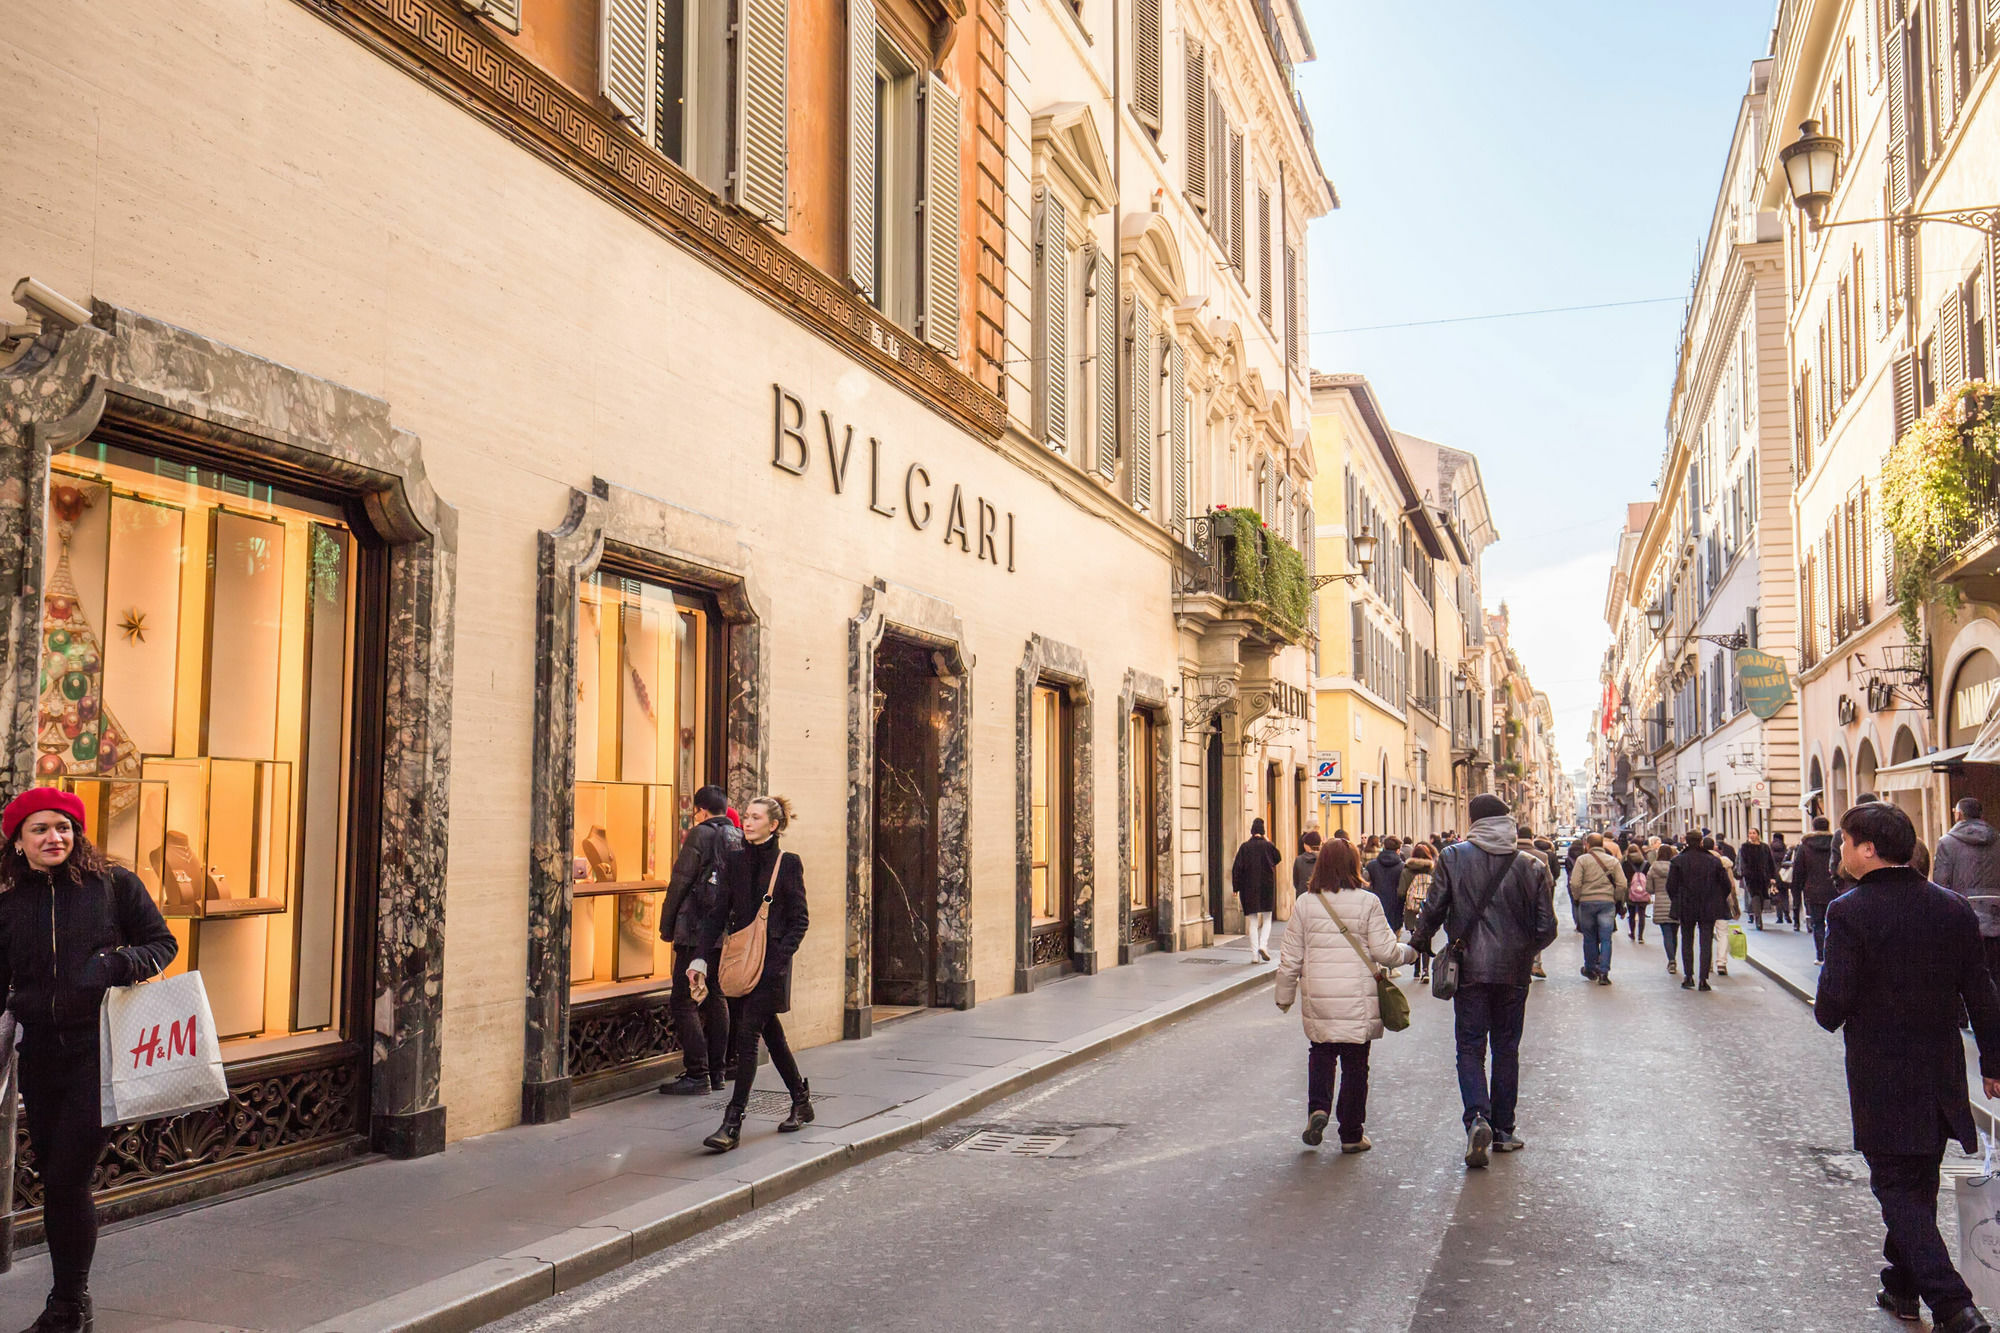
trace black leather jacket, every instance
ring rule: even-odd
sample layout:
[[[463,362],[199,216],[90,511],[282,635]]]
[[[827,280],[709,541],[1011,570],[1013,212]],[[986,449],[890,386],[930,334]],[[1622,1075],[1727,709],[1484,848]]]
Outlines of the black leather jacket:
[[[176,957],[179,945],[141,880],[128,869],[113,866],[108,874],[74,879],[66,875],[53,883],[47,875],[31,874],[20,885],[0,893],[0,992],[7,994],[6,1006],[33,1036],[39,1030],[85,1033],[95,1042],[100,1004],[107,984],[128,984],[158,975]],[[94,956],[108,950],[109,957],[93,963]]]
[[[1441,926],[1454,944],[1466,939],[1461,982],[1529,986],[1534,956],[1556,940],[1558,930],[1553,908],[1553,882],[1542,854],[1532,849],[1495,855],[1468,841],[1453,844],[1439,855],[1429,893],[1410,943],[1422,952]],[[1476,927],[1472,917],[1497,875],[1500,881]]]
[[[719,897],[720,872],[727,859],[745,845],[741,834],[727,815],[715,815],[692,827],[684,839],[672,870],[660,926],[660,937],[681,948],[697,948],[705,919],[712,914]]]

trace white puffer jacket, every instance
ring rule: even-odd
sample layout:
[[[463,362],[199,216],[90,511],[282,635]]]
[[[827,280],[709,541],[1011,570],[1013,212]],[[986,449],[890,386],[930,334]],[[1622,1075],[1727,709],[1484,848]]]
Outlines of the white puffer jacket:
[[[1303,1024],[1308,1039],[1315,1042],[1364,1042],[1383,1037],[1374,972],[1415,961],[1416,951],[1398,941],[1389,927],[1378,897],[1364,889],[1325,894],[1309,893],[1301,895],[1282,939],[1276,985],[1276,1002],[1287,1009],[1303,991]],[[1369,969],[1363,962],[1328,912],[1331,908],[1377,966]]]

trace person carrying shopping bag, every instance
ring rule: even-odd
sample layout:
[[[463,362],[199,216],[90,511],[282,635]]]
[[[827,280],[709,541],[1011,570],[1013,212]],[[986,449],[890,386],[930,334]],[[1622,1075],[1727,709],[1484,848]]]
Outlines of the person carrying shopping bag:
[[[1369,1043],[1385,1034],[1379,989],[1385,971],[1416,959],[1416,951],[1396,940],[1375,894],[1365,891],[1358,855],[1350,842],[1338,841],[1323,847],[1311,889],[1297,905],[1280,943],[1275,1002],[1284,1013],[1303,995],[1302,1021],[1308,1040],[1308,1121],[1301,1139],[1310,1146],[1320,1145],[1333,1110],[1337,1070],[1339,1083],[1338,1132],[1342,1153],[1363,1153],[1372,1146],[1365,1133]]]
[[[54,1284],[42,1313],[26,1333],[88,1333],[95,1321],[87,1285],[98,1235],[90,1180],[111,1133],[101,1122],[99,1014],[107,989],[155,977],[177,957],[178,944],[142,881],[128,868],[111,866],[86,836],[84,805],[78,797],[47,786],[22,791],[0,813],[0,992],[21,1028],[20,1083],[30,1142],[44,1190],[43,1214]]]

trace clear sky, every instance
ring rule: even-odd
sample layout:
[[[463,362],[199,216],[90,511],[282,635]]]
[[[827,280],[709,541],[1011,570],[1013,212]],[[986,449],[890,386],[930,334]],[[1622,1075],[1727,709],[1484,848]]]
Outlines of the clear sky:
[[[1299,70],[1319,154],[1343,206],[1312,229],[1309,272],[1313,367],[1368,376],[1393,428],[1478,454],[1501,540],[1485,554],[1486,604],[1509,603],[1513,643],[1538,687],[1552,696],[1564,769],[1584,762],[1583,738],[1601,694],[1602,600],[1626,501],[1654,499],[1680,322],[1752,62],[1767,51],[1773,0],[1302,0],[1319,57]],[[1333,332],[1366,326],[1652,298],[1671,300],[1610,310],[1361,332]]]

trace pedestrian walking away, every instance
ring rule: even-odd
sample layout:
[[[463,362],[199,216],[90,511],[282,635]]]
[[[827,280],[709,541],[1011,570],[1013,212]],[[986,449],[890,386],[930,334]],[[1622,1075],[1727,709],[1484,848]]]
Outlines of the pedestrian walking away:
[[[19,1079],[30,1145],[43,1192],[42,1211],[54,1283],[43,1310],[26,1333],[88,1333],[95,1319],[88,1287],[98,1230],[90,1180],[112,1133],[101,1125],[99,1013],[106,989],[156,977],[175,959],[179,946],[142,880],[125,866],[112,866],[87,836],[85,805],[76,795],[36,786],[17,795],[0,813],[0,991],[20,1028]]]
[[[1410,943],[1422,951],[1441,927],[1457,960],[1459,979],[1454,995],[1456,1062],[1467,1138],[1464,1159],[1468,1167],[1485,1167],[1489,1150],[1511,1151],[1524,1146],[1517,1132],[1519,1057],[1533,959],[1557,937],[1552,880],[1546,862],[1530,848],[1522,852],[1508,807],[1496,796],[1481,793],[1468,804],[1473,823],[1468,839],[1439,853],[1429,894]]]
[[[1638,943],[1644,943],[1647,912],[1651,902],[1646,864],[1642,859],[1628,864],[1628,894],[1626,908],[1626,917],[1628,924],[1628,937]]]
[[[1775,831],[1770,835],[1769,844],[1775,868],[1775,882],[1773,896],[1779,923],[1791,922],[1795,932],[1801,928],[1802,919],[1798,903],[1793,900],[1789,870],[1791,854],[1782,831]]]
[[[1816,816],[1812,822],[1812,832],[1803,838],[1794,852],[1791,879],[1792,895],[1802,904],[1810,925],[1815,948],[1816,960],[1823,963],[1825,956],[1825,920],[1828,906],[1844,889],[1835,874],[1830,861],[1835,843],[1826,816]]]
[[[1586,836],[1584,853],[1574,862],[1569,873],[1569,893],[1583,940],[1582,976],[1601,985],[1611,985],[1609,974],[1618,910],[1628,897],[1628,881],[1620,860],[1604,849],[1603,835],[1594,832]]]
[[[1918,1298],[1928,1305],[1939,1333],[1991,1333],[1938,1230],[1936,1205],[1946,1139],[1956,1139],[1968,1154],[1977,1148],[1959,1029],[1961,1008],[1971,1017],[1985,1096],[2000,1097],[2000,997],[1984,964],[1977,917],[1969,904],[1910,866],[1917,838],[1909,817],[1895,805],[1877,802],[1851,807],[1841,819],[1842,866],[1856,886],[1827,907],[1825,960],[1813,1007],[1820,1026],[1843,1034],[1855,1149],[1865,1158],[1886,1231],[1877,1304],[1907,1321],[1919,1319]]]
[[[1381,850],[1365,866],[1367,884],[1379,901],[1391,930],[1400,934],[1404,923],[1402,884],[1403,857],[1401,840],[1393,835],[1384,839]]]
[[[1315,830],[1308,830],[1301,836],[1299,853],[1294,860],[1291,872],[1295,903],[1309,891],[1313,874],[1316,868],[1322,843],[1321,835]]]
[[[1282,859],[1279,849],[1267,838],[1263,818],[1252,820],[1250,837],[1239,847],[1231,867],[1231,886],[1238,895],[1244,917],[1246,938],[1253,963],[1269,960],[1268,943],[1276,892],[1276,868]]]
[[[1712,838],[1704,838],[1672,859],[1667,876],[1667,889],[1679,928],[1683,988],[1709,991],[1715,924],[1726,919],[1731,888],[1725,864],[1714,854]],[[1699,973],[1695,968],[1699,954]]]
[[[1302,997],[1302,1019],[1309,1044],[1306,1144],[1317,1147],[1334,1112],[1342,1152],[1363,1153],[1372,1146],[1365,1132],[1371,1042],[1384,1035],[1376,975],[1417,958],[1414,949],[1397,941],[1373,892],[1365,893],[1357,854],[1350,843],[1336,843],[1321,856],[1308,892],[1300,897],[1281,941],[1275,993],[1278,1008],[1286,1012]]]
[[[1730,930],[1742,915],[1742,904],[1738,881],[1735,848],[1704,830],[1700,842],[1702,849],[1710,853],[1722,865],[1728,890],[1722,913],[1711,926],[1714,969],[1717,976],[1728,976]]]
[[[1970,797],[1959,800],[1954,807],[1956,821],[1938,842],[1932,876],[1934,882],[1967,898],[1978,919],[1984,957],[1989,973],[2000,984],[2000,843],[1992,826],[1984,820],[1982,802]]]
[[[735,1060],[734,1088],[720,1127],[702,1143],[714,1152],[727,1152],[737,1147],[757,1068],[760,1039],[792,1100],[790,1116],[778,1126],[779,1132],[797,1132],[814,1120],[808,1083],[798,1069],[779,1017],[789,1011],[792,960],[808,929],[807,900],[800,858],[781,849],[780,837],[795,817],[790,803],[783,796],[758,796],[742,809],[744,849],[725,860],[717,905],[707,922],[689,971],[703,974],[705,984],[723,985],[724,976],[708,977],[708,957],[722,949],[725,938],[755,928],[762,917],[765,937],[761,972],[747,992],[727,999]]]
[[[1404,919],[1413,931],[1431,887],[1437,854],[1434,844],[1420,842],[1403,866],[1399,886],[1402,895]],[[1427,981],[1430,975],[1431,953],[1426,949],[1418,952],[1415,974],[1416,980]]]
[[[660,937],[673,946],[673,975],[669,1014],[683,1054],[683,1073],[658,1089],[668,1095],[702,1095],[722,1089],[730,1059],[728,1004],[718,986],[708,985],[701,1000],[695,1000],[689,977],[706,921],[714,914],[721,895],[720,878],[724,863],[744,847],[742,833],[731,816],[725,791],[711,784],[695,791],[692,804],[704,818],[688,830],[672,869],[660,925]],[[720,957],[708,955],[706,973],[712,980]]]
[[[1749,831],[1737,857],[1742,888],[1747,899],[1755,930],[1764,930],[1764,913],[1768,910],[1773,889],[1779,886],[1777,865],[1770,846],[1763,841],[1760,831],[1753,827]]]
[[[1526,825],[1517,825],[1516,849],[1541,859],[1549,873],[1552,886],[1561,871],[1559,862],[1546,840],[1538,840]],[[1541,980],[1546,978],[1542,960],[1538,950],[1531,962],[1530,973],[1531,980]]]

